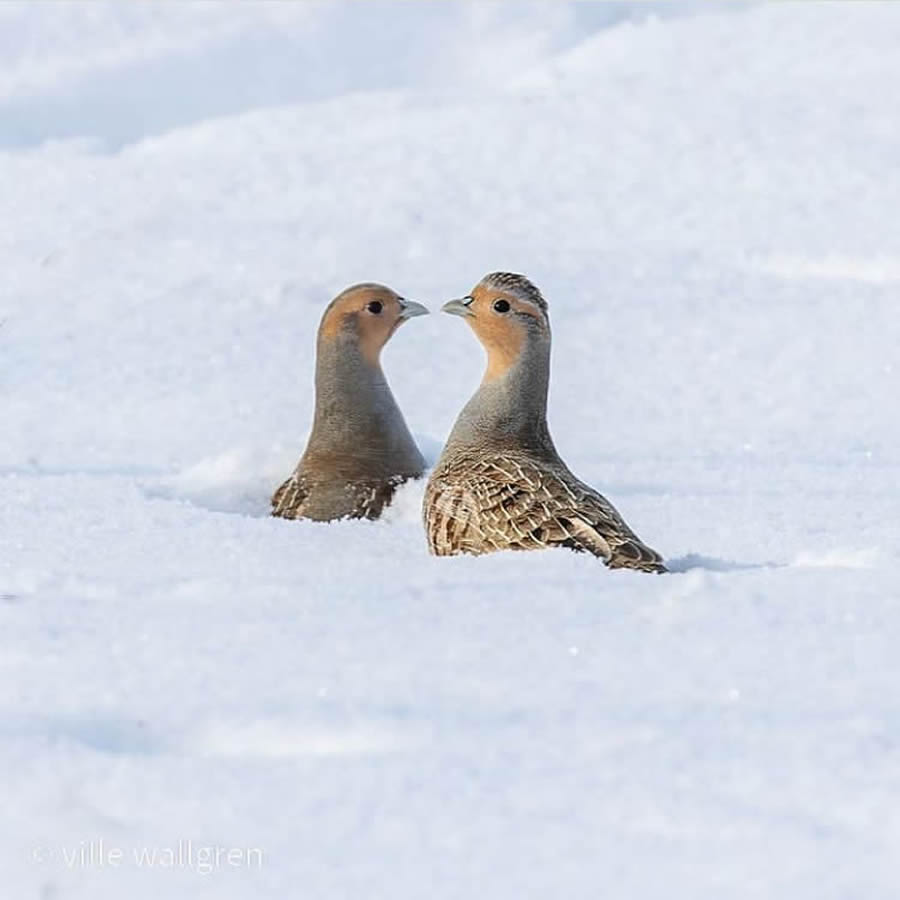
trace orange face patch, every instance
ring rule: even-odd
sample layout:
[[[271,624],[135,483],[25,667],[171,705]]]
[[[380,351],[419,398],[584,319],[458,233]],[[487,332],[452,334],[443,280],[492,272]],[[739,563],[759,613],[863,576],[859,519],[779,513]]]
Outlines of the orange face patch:
[[[348,288],[333,300],[323,315],[319,331],[319,340],[331,341],[351,326],[357,338],[363,357],[373,365],[377,364],[382,348],[402,321],[401,312],[402,308],[398,295],[388,287],[372,283],[365,283]]]
[[[472,301],[469,308],[473,314],[466,319],[486,350],[488,359],[484,380],[491,381],[505,374],[520,356],[528,337],[528,329],[520,316],[528,315],[542,322],[541,311],[531,303],[523,300],[510,293],[478,284],[472,292]]]

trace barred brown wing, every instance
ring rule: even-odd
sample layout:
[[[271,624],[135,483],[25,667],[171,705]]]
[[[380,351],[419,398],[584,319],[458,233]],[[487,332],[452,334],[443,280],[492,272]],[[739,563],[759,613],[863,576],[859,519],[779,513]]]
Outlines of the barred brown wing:
[[[635,536],[615,509],[603,496],[578,480],[563,468],[559,470],[515,457],[495,455],[451,462],[432,475],[425,497],[425,523],[430,550],[437,555],[479,554],[508,549],[530,550],[558,546],[591,553],[603,559],[611,567],[627,567],[653,571],[664,571],[662,559]]]

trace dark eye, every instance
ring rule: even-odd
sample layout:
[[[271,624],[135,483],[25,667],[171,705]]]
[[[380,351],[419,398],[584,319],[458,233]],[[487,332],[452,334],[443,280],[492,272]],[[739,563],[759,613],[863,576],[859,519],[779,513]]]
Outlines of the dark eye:
[[[371,314],[377,315],[381,313],[383,308],[383,304],[379,301],[375,300],[377,301],[372,301],[367,304],[366,308]]]
[[[509,311],[510,305],[508,301],[504,299],[499,299],[494,302],[493,307],[494,310],[499,313],[505,313]]]

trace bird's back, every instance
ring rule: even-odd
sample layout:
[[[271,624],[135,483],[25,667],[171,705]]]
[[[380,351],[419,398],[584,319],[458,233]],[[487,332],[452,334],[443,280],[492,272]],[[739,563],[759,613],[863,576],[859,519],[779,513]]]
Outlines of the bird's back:
[[[528,550],[560,547],[589,552],[603,559],[610,568],[624,567],[654,572],[666,572],[661,556],[637,538],[610,502],[602,495],[576,478],[556,455],[544,456],[474,447],[456,447],[443,456],[429,479],[424,504],[426,530],[430,551],[437,555],[480,554],[503,550]]]
[[[397,475],[375,478],[364,477],[345,479],[309,476],[301,466],[277,489],[271,500],[272,516],[290,519],[307,519],[326,522],[341,519],[377,519],[391,502],[398,487],[406,481],[420,475]]]

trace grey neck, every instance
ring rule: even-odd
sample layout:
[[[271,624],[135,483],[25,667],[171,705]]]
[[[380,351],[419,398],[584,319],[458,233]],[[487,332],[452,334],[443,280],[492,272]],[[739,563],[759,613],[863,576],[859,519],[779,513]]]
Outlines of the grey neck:
[[[524,350],[514,365],[501,376],[484,382],[462,410],[449,437],[445,453],[474,446],[495,449],[522,450],[542,455],[557,456],[546,420],[546,411],[549,381],[550,341],[532,339],[527,342]]]
[[[332,340],[320,340],[317,349],[315,384],[316,399],[313,426],[305,454],[306,458],[326,463],[333,468],[364,469],[370,475],[420,474],[423,466],[422,458],[411,436],[380,365],[371,363],[364,358],[354,337],[340,335]]]

